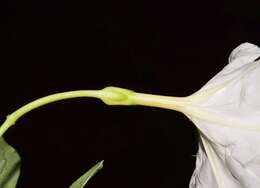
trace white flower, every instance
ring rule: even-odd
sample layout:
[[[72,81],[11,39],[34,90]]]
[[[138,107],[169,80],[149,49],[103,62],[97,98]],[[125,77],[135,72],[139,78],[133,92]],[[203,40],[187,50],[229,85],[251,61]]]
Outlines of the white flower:
[[[260,55],[260,50],[256,45],[245,43],[233,50],[229,58],[229,64],[203,87],[197,92],[189,97],[192,101],[190,105],[186,105],[187,109],[183,111],[194,123],[199,130],[200,134],[200,138],[199,149],[197,154],[196,167],[190,182],[190,188],[260,188],[260,61],[255,61]]]
[[[245,43],[233,50],[229,58],[229,64],[197,92],[187,97],[172,97],[138,93],[124,89],[111,87],[105,88],[100,96],[105,103],[113,105],[117,104],[126,105],[130,105],[134,104],[172,109],[182,112],[192,120],[198,129],[200,134],[199,149],[197,154],[196,167],[190,182],[190,188],[260,188],[260,60],[256,60],[260,55],[260,50],[256,45]]]

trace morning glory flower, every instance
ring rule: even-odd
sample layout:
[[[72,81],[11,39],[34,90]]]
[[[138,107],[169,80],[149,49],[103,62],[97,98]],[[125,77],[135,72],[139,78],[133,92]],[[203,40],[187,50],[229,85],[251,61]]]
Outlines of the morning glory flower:
[[[110,87],[105,88],[100,98],[107,104],[112,105],[141,105],[165,108],[179,111],[183,113],[191,119],[199,131],[199,147],[196,162],[196,168],[191,178],[190,184],[190,188],[260,188],[260,60],[256,60],[260,55],[260,49],[255,45],[248,43],[244,43],[233,50],[230,56],[228,65],[215,76],[198,91],[187,97],[172,97],[138,93],[128,90],[120,88]]]
[[[100,99],[108,105],[141,105],[172,109],[183,113],[191,119],[199,131],[199,148],[196,157],[196,168],[191,178],[190,184],[189,188],[260,188],[260,60],[256,59],[260,57],[260,49],[255,45],[248,43],[244,43],[234,49],[230,56],[228,65],[215,76],[198,91],[191,95],[186,97],[173,97],[139,93],[126,89],[114,87],[107,87],[101,90],[82,90],[59,93],[51,95],[41,98],[29,103],[7,116],[6,120],[0,127],[0,137],[21,117],[32,110],[39,107],[56,101],[73,98],[82,97],[95,97]],[[100,162],[96,169],[101,168],[103,162]],[[81,177],[86,179],[89,177],[84,175]]]

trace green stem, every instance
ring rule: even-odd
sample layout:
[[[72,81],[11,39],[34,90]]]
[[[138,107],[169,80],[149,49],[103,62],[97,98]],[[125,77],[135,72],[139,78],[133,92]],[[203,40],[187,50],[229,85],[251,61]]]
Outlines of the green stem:
[[[36,108],[56,101],[73,98],[84,97],[95,97],[100,99],[104,102],[109,105],[140,105],[158,107],[171,109],[179,111],[185,111],[184,106],[185,103],[189,102],[187,98],[183,98],[162,96],[146,94],[138,93],[125,89],[114,87],[107,87],[101,90],[82,90],[66,92],[51,95],[41,98],[29,103],[7,116],[7,118],[0,128],[0,137],[13,125],[14,125],[17,120],[25,114]]]
[[[36,108],[37,108],[46,104],[61,100],[66,99],[74,98],[79,97],[94,97],[97,95],[97,91],[80,91],[82,90],[78,91],[65,92],[51,95],[41,98],[29,103],[22,107],[17,110],[11,114],[7,116],[7,118],[0,128],[0,137],[6,132],[8,128],[15,124],[16,121],[25,114]]]

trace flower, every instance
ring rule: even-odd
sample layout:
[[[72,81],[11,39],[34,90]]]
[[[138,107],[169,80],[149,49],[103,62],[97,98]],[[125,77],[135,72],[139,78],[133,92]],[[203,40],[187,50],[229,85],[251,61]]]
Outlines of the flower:
[[[165,108],[179,111],[183,113],[191,119],[199,130],[199,147],[196,162],[196,168],[191,178],[190,184],[190,188],[260,188],[260,60],[256,60],[260,55],[260,49],[255,45],[248,43],[244,43],[233,50],[229,58],[229,64],[215,76],[198,91],[191,95],[186,97],[175,97],[161,96],[134,92],[126,89],[111,87],[107,87],[101,91],[100,97],[106,104],[115,105],[141,105]]]
[[[200,136],[199,147],[196,162],[196,168],[192,176],[190,183],[190,188],[260,188],[260,60],[256,60],[260,55],[260,49],[255,45],[248,43],[244,43],[233,50],[229,58],[229,64],[198,91],[189,97],[192,101],[183,112],[191,119],[199,130]]]

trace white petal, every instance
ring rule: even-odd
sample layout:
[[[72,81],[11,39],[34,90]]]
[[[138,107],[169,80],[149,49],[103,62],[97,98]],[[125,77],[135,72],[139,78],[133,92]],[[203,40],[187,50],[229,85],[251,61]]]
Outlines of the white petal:
[[[204,150],[200,148],[197,160],[197,166],[190,183],[190,188],[200,188],[213,187],[217,185],[218,188],[260,188],[260,149],[259,145],[260,141],[260,61],[253,61],[260,56],[260,50],[256,45],[245,43],[234,49],[229,58],[229,64],[196,93],[190,97],[194,99],[194,103],[190,108],[190,113],[187,114],[201,132],[201,138]],[[203,163],[199,161],[203,158]]]
[[[246,72],[249,67],[254,66],[255,63],[260,63],[260,61],[255,62],[254,60],[260,57],[260,48],[255,45],[248,43],[243,43],[233,50],[229,58],[229,64],[226,66],[216,75],[201,88],[197,93],[199,93],[203,90],[211,90],[215,88],[223,87],[230,82],[235,79],[244,72]]]
[[[234,49],[231,53],[229,59],[229,63],[234,64],[236,65],[233,65],[237,67],[249,62],[251,62],[258,58],[260,55],[260,51],[259,47],[253,44],[249,43],[243,43]]]

